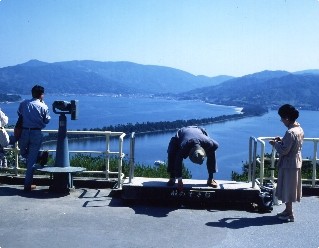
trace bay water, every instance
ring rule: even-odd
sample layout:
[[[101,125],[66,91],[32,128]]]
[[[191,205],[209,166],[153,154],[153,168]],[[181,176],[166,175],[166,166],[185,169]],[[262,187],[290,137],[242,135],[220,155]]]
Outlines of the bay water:
[[[114,95],[45,95],[45,101],[51,111],[52,121],[47,125],[46,129],[58,129],[58,115],[52,112],[52,103],[56,100],[78,100],[79,116],[78,120],[70,120],[68,115],[68,130],[81,130],[85,128],[100,128],[120,124],[165,121],[196,119],[234,114],[238,112],[239,108],[228,106],[213,105],[198,101],[179,101],[170,99],[145,97],[133,97]],[[264,137],[283,136],[286,130],[276,111],[271,111],[263,116],[253,117],[206,125],[204,127],[210,136],[220,144],[217,153],[217,160],[219,171],[216,175],[215,179],[230,179],[232,171],[241,172],[242,166],[248,159],[250,137]],[[153,165],[156,160],[167,161],[167,147],[170,139],[176,131],[136,135],[135,154],[135,162],[147,165]],[[305,132],[305,137],[310,138],[319,137],[319,129],[316,121],[319,117],[319,111],[301,110],[299,120]],[[69,140],[69,150],[105,150],[105,139],[94,138],[96,139]],[[206,165],[195,165],[187,159],[183,161],[194,179],[207,179]],[[0,103],[0,108],[9,116],[9,124],[13,125],[17,119],[17,113],[18,103]],[[311,157],[313,152],[310,144],[305,144],[302,156]],[[124,141],[124,153],[129,156],[129,138],[127,135]],[[43,149],[55,149],[55,143],[43,144]],[[24,99],[30,96],[23,96]],[[270,151],[270,146],[266,148]]]

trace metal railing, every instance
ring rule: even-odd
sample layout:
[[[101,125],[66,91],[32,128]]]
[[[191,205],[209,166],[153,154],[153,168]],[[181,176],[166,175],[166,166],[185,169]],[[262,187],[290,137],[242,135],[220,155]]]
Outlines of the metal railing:
[[[129,183],[131,183],[133,178],[134,178],[134,172],[135,156],[135,132],[132,132],[130,139],[130,153],[129,168],[130,166],[129,175]]]
[[[67,134],[78,135],[96,135],[101,137],[105,136],[105,150],[69,150],[69,153],[79,153],[86,154],[84,153],[97,154],[101,154],[106,156],[105,162],[105,171],[85,171],[81,173],[88,174],[104,174],[106,180],[110,180],[110,175],[117,175],[117,188],[121,189],[122,187],[124,175],[122,172],[123,158],[126,156],[123,152],[123,146],[124,138],[126,134],[122,132],[100,131],[67,131]],[[19,150],[18,145],[16,142],[13,147],[8,147],[4,150],[13,150],[15,164],[12,168],[8,168],[8,170],[12,170],[15,175],[18,175],[20,170],[24,171],[19,166]],[[110,171],[110,157],[114,156],[118,159],[118,164],[117,171]],[[118,151],[110,151],[110,141],[111,137],[118,139]],[[58,133],[58,130],[42,130],[43,133]],[[55,153],[57,151],[54,149],[48,150],[50,154],[51,153]],[[9,133],[13,133],[14,129],[5,129]]]
[[[265,182],[263,181],[268,180],[273,183],[277,179],[274,174],[275,168],[275,163],[278,158],[276,158],[276,151],[272,146],[271,150],[271,154],[270,158],[265,156],[266,144],[270,146],[269,141],[275,137],[260,137],[256,138],[252,136],[249,140],[249,153],[248,176],[248,181],[252,183],[252,187],[255,187],[255,183],[258,182],[261,186]],[[303,158],[302,161],[310,161],[312,164],[312,179],[302,179],[303,182],[310,181],[313,188],[319,180],[316,177],[316,165],[318,160],[318,146],[319,138],[304,138],[304,143],[313,143],[313,158]],[[270,176],[265,178],[264,174],[265,167],[265,161],[270,159]],[[259,164],[260,170],[259,178],[257,178],[256,169],[257,163]],[[259,144],[260,146],[260,153],[257,157],[257,149]]]

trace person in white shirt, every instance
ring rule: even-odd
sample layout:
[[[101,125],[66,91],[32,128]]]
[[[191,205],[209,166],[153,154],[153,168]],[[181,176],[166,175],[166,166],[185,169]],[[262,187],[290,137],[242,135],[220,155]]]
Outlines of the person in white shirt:
[[[25,191],[30,191],[36,187],[36,186],[32,184],[33,176],[34,164],[36,164],[38,154],[42,144],[42,140],[43,136],[41,131],[49,122],[51,118],[48,107],[43,101],[44,97],[44,88],[36,84],[32,89],[32,99],[22,101],[19,106],[18,111],[19,117],[22,117],[22,131],[21,136],[18,142],[20,150],[20,155],[26,159],[26,163],[27,169],[25,177],[24,188]]]

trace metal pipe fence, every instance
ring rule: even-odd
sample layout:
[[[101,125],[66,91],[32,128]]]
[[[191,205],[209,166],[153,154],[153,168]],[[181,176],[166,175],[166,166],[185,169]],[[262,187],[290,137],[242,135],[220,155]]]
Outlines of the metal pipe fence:
[[[87,153],[92,154],[98,154],[105,155],[105,171],[85,171],[81,173],[88,174],[104,174],[106,180],[110,180],[110,175],[117,175],[117,188],[121,189],[122,187],[124,175],[122,171],[123,164],[123,160],[125,156],[123,152],[123,148],[124,138],[126,134],[122,132],[100,131],[67,131],[67,134],[78,135],[96,135],[101,137],[105,137],[105,150],[69,150],[69,153],[79,153],[83,154]],[[16,175],[18,175],[20,171],[26,170],[19,167],[19,149],[17,141],[12,147],[6,147],[5,150],[13,152],[14,164],[13,168],[7,168],[10,170]],[[115,156],[118,162],[117,171],[110,171],[110,160],[111,156],[113,157]],[[110,137],[117,138],[118,142],[118,150],[110,150]],[[58,130],[42,130],[42,132],[47,134],[54,133],[58,133]],[[12,129],[6,129],[7,133],[12,133],[15,131]],[[51,149],[53,150],[48,150],[49,153],[56,153],[56,149]]]
[[[276,156],[276,150],[272,147],[271,149],[270,158],[266,156],[266,145],[272,146],[268,142],[275,137],[260,137],[256,138],[252,136],[249,140],[249,153],[248,176],[248,181],[252,183],[252,187],[255,187],[255,183],[257,180],[260,185],[263,185],[264,181],[267,180],[273,183],[277,179],[275,176],[275,163],[278,159]],[[304,138],[304,145],[308,143],[312,143],[313,147],[313,158],[303,158],[302,161],[310,161],[312,165],[312,175],[311,179],[309,178],[303,178],[302,181],[305,182],[310,182],[312,187],[316,187],[316,182],[319,182],[316,176],[316,169],[318,158],[318,146],[319,138]],[[265,161],[269,161],[270,159],[270,168],[269,166],[270,173],[270,177],[265,177]],[[257,162],[260,170],[259,177],[257,179],[256,170]],[[258,147],[261,153],[257,154]]]

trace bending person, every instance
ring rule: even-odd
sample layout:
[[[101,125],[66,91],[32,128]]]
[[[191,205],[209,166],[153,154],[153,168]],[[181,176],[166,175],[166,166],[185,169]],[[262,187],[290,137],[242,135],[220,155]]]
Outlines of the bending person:
[[[214,188],[218,186],[216,181],[213,178],[214,173],[218,171],[217,169],[216,156],[215,152],[219,146],[217,142],[209,137],[206,131],[202,127],[192,126],[187,126],[189,127],[184,127],[178,130],[175,136],[171,138],[168,148],[168,167],[167,171],[168,171],[170,175],[170,179],[167,183],[168,186],[174,186],[177,178],[178,180],[178,189],[183,189],[182,174],[182,167],[183,159],[189,158],[192,162],[201,165],[207,156],[207,164],[208,176],[207,185],[208,185]]]

